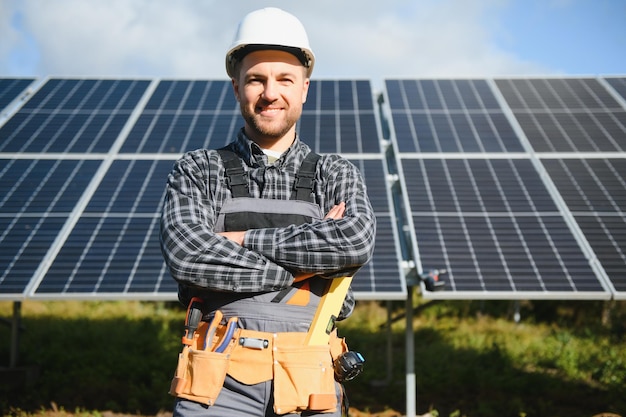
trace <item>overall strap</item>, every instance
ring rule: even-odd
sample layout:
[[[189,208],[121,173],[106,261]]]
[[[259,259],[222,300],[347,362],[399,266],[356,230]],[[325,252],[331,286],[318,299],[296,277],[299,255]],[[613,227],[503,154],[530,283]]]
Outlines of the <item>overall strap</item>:
[[[242,165],[240,157],[236,155],[233,151],[223,148],[217,150],[222,160],[224,165],[227,185],[230,189],[234,198],[243,197],[248,197],[249,195],[247,174]]]
[[[294,188],[291,196],[291,200],[298,200],[312,202],[314,201],[313,196],[317,163],[321,156],[311,151],[304,159],[296,176],[296,179],[294,183]]]

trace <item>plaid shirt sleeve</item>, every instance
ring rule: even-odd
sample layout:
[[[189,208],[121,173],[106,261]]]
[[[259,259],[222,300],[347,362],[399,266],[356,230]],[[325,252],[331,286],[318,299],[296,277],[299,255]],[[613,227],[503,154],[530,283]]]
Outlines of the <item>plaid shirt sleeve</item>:
[[[216,174],[221,168],[217,155],[210,157],[208,151],[197,151],[184,155],[175,165],[169,176],[161,219],[161,247],[167,265],[173,278],[186,284],[217,291],[252,292],[270,291],[284,288],[292,284],[294,277],[291,273],[262,254],[239,245],[217,234],[212,231],[217,217],[215,202],[223,187],[215,181]]]
[[[341,202],[346,202],[346,210],[343,218],[339,220],[323,220],[288,228],[272,228],[248,230],[245,236],[244,246],[291,270],[322,275],[329,278],[352,275],[371,258],[374,247],[375,224],[376,218],[366,193],[364,182],[357,168],[350,162],[336,155],[325,156],[318,182],[322,184],[325,199],[324,209],[327,213],[332,206]]]
[[[334,204],[346,202],[346,212],[341,220],[323,220],[286,228],[271,228],[247,230],[243,247],[212,232],[217,216],[216,201],[222,200],[227,190],[216,178],[221,178],[223,169],[217,154],[206,151],[196,151],[187,154],[177,162],[169,176],[161,221],[161,248],[171,274],[179,283],[219,291],[244,292],[259,292],[279,290],[292,284],[295,272],[314,273],[329,278],[354,275],[371,257],[374,248],[375,216],[366,193],[364,182],[357,168],[348,161],[336,155],[324,156],[317,174],[317,199],[326,214]],[[341,318],[348,316],[354,307],[354,298],[350,290],[343,305]]]

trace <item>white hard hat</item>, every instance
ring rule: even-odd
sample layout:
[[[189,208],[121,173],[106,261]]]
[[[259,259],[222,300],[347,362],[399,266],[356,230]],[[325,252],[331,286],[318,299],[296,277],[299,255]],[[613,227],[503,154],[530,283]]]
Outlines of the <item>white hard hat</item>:
[[[313,69],[315,58],[310,46],[304,26],[295,16],[278,8],[268,7],[251,12],[242,19],[237,29],[234,40],[226,55],[226,72],[231,77],[235,77],[235,66],[247,53],[257,50],[265,50],[270,49],[283,50],[294,54],[307,69],[307,77],[310,78]]]

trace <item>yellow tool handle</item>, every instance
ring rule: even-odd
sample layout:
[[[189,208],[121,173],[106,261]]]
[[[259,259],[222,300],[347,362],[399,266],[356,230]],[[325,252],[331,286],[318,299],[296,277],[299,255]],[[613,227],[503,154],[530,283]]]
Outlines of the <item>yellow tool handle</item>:
[[[336,278],[331,280],[326,291],[322,297],[305,340],[305,345],[324,345],[328,344],[330,335],[334,327],[335,322],[341,310],[342,305],[353,277]]]

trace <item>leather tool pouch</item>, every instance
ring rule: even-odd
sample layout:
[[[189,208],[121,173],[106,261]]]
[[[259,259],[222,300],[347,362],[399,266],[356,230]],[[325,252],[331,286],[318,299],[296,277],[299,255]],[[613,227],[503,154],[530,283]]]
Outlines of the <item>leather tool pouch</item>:
[[[333,363],[335,359],[348,350],[345,339],[337,337],[336,328],[330,336],[329,345],[315,346],[299,344],[295,345],[286,345],[276,344],[274,351],[273,374],[274,380],[274,411],[278,414],[301,412],[306,410],[324,413],[336,412],[338,404],[338,394],[335,380]]]
[[[176,370],[168,394],[208,405],[214,404],[223,385],[228,370],[229,354],[212,352],[213,341],[208,342],[205,349],[204,340],[197,335],[192,346],[184,346],[179,356]]]
[[[306,346],[300,345],[278,347],[274,352],[274,410],[277,414],[281,414],[311,410],[322,412],[332,412],[336,410],[337,404],[337,396],[335,388],[334,372],[328,346]]]

